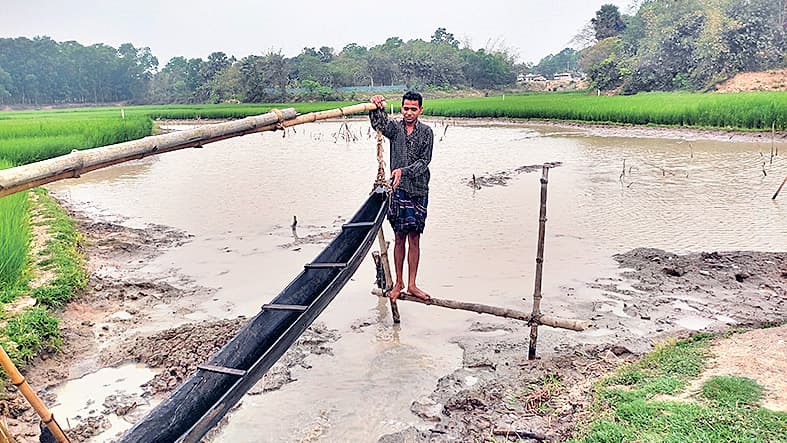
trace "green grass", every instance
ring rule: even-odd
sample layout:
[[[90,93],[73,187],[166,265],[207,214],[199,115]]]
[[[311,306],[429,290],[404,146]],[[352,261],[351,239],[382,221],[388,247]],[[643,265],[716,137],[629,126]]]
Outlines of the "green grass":
[[[51,309],[62,305],[73,297],[86,286],[87,277],[80,248],[82,237],[76,229],[74,222],[43,189],[33,190],[36,198],[31,200],[30,206],[40,217],[38,223],[44,226],[50,237],[38,257],[30,257],[27,273],[33,273],[39,270],[52,270],[54,278],[39,287],[32,290],[27,286],[27,281],[16,285],[13,289],[0,292],[0,319],[5,323],[0,328],[0,343],[19,366],[29,362],[45,349],[59,349],[62,342],[59,327],[59,321],[53,314]],[[3,305],[24,294],[28,294],[37,300],[37,305],[10,319]]]
[[[78,292],[85,288],[87,281],[87,276],[81,251],[82,235],[77,231],[75,223],[51,197],[43,189],[37,188],[35,192],[38,199],[37,209],[42,219],[41,224],[45,226],[50,238],[45,244],[40,254],[41,257],[37,264],[38,269],[53,271],[55,277],[44,285],[34,289],[31,294],[38,302],[51,307],[60,307],[73,298]]]
[[[6,297],[3,293],[7,293],[19,284],[27,263],[28,246],[30,242],[29,211],[28,193],[23,192],[8,196],[0,199],[0,300]],[[10,162],[0,159],[0,170],[11,166]]]
[[[548,119],[605,123],[702,127],[753,130],[769,130],[774,122],[777,130],[787,130],[787,92],[758,92],[727,94],[710,93],[704,94],[678,93],[646,93],[629,96],[594,96],[576,92],[560,93],[511,95],[480,98],[448,99],[430,100],[425,103],[425,113],[436,116],[541,119]]]
[[[691,339],[662,345],[640,361],[622,368],[596,385],[594,410],[594,418],[580,434],[570,441],[576,443],[644,442],[673,443],[787,442],[787,414],[767,410],[757,406],[763,388],[751,380],[735,377],[713,377],[706,382],[697,401],[669,400],[662,396],[679,394],[684,391],[689,382],[699,376],[708,357],[707,349],[713,339],[707,335],[700,335]]]
[[[715,376],[706,381],[703,385],[701,390],[702,396],[710,401],[723,406],[730,407],[734,407],[740,405],[747,405],[752,406],[757,404],[762,399],[763,388],[754,381],[748,378],[729,376]]]
[[[129,117],[125,119],[117,118],[93,118],[89,115],[70,114],[70,118],[64,117],[47,116],[46,118],[10,119],[0,121],[0,157],[18,165],[30,163],[66,154],[74,150],[88,149],[140,138],[150,134],[152,127],[152,121],[144,116]]]
[[[17,365],[29,362],[45,348],[59,349],[62,343],[59,327],[59,320],[51,315],[48,309],[42,306],[36,306],[23,311],[19,316],[9,319],[0,332],[0,343]]]

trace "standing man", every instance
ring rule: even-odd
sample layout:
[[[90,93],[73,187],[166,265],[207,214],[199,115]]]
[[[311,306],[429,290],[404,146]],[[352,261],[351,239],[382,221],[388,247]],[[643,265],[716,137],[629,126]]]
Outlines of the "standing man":
[[[431,128],[418,120],[423,110],[423,99],[420,93],[409,91],[402,96],[402,120],[390,120],[385,110],[385,98],[380,95],[373,96],[370,101],[378,107],[369,113],[372,126],[390,140],[390,164],[393,193],[388,213],[388,217],[395,234],[394,258],[396,277],[396,281],[389,294],[390,298],[395,301],[404,289],[403,272],[404,260],[407,242],[408,282],[405,293],[426,300],[430,299],[429,295],[417,286],[416,280],[420,257],[420,237],[424,230],[427,210],[430,173],[428,166],[431,160],[433,147],[433,133]]]

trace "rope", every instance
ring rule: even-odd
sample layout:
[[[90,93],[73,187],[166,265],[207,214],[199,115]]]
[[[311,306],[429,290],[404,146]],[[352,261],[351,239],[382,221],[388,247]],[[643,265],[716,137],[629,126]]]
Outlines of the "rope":
[[[283,139],[286,135],[286,129],[283,124],[284,118],[283,114],[279,109],[273,108],[270,111],[276,115],[278,121],[275,124],[276,126],[275,130],[282,130],[283,132],[282,138],[283,136]]]
[[[377,130],[377,156],[378,166],[377,177],[374,186],[381,186],[385,188],[388,194],[391,194],[392,189],[390,182],[386,179],[385,168],[385,163],[383,155],[383,136],[380,130]]]

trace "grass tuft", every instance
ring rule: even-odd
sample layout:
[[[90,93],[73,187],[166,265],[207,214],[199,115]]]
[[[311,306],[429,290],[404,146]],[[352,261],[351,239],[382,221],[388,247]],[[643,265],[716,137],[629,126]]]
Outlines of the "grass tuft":
[[[762,388],[753,381],[737,377],[713,377],[702,387],[702,396],[710,402],[703,404],[689,402],[656,400],[656,395],[662,394],[675,395],[686,389],[688,382],[700,375],[709,354],[707,350],[711,342],[709,335],[703,334],[686,340],[663,343],[639,362],[623,367],[596,385],[593,411],[595,418],[569,442],[576,443],[641,442],[685,443],[764,443],[787,442],[787,414],[755,407],[762,393]]]
[[[69,301],[80,291],[86,287],[87,281],[87,276],[81,251],[82,235],[77,231],[75,223],[47,193],[44,189],[39,188],[34,191],[38,199],[37,208],[47,228],[50,238],[41,252],[42,259],[38,263],[39,267],[53,269],[55,277],[43,285],[33,290],[31,294],[38,302],[51,307],[60,307]]]
[[[59,328],[59,320],[52,316],[46,307],[38,306],[26,310],[18,316],[8,320],[0,334],[0,343],[17,365],[27,363],[37,356],[43,349],[50,348],[58,350],[62,344]]]
[[[706,381],[703,385],[701,391],[703,397],[716,404],[728,407],[735,407],[741,405],[753,406],[757,405],[762,397],[763,387],[753,380],[747,378],[731,376],[715,376]]]

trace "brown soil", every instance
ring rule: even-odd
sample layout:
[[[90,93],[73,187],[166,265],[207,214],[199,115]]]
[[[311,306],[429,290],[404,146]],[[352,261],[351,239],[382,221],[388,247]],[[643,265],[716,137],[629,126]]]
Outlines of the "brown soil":
[[[734,376],[747,378],[755,381],[766,389],[761,406],[773,410],[787,412],[787,381],[785,377],[787,367],[787,324],[779,327],[759,329],[733,335],[727,339],[719,340],[712,346],[711,351],[713,356],[706,369],[698,379],[687,389],[685,397],[691,397],[698,392],[705,381],[714,376]]]
[[[716,91],[726,93],[753,91],[787,91],[787,68],[783,68],[760,72],[746,72],[737,74],[732,78],[721,83],[716,86]]]

